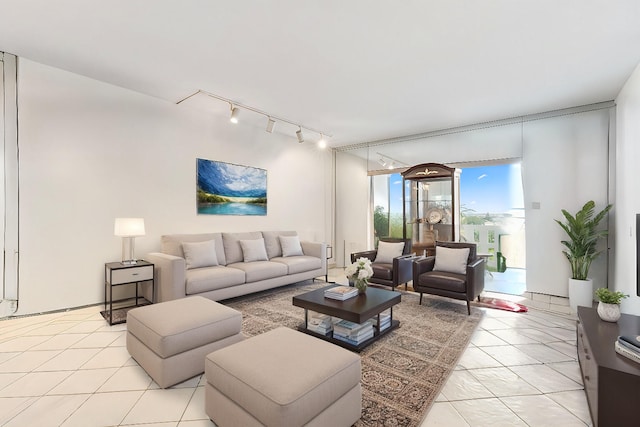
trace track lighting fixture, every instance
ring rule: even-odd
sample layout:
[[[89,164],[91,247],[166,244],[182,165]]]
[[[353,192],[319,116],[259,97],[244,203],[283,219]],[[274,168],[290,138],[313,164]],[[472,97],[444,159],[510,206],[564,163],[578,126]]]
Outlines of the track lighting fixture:
[[[383,157],[381,157],[378,162],[380,163],[382,167],[386,167],[387,166],[387,162],[385,161]]]
[[[230,122],[235,124],[238,123],[238,116],[239,112],[238,108],[233,106],[233,104],[229,104],[231,105],[231,109]]]
[[[276,122],[270,117],[268,117],[267,127],[266,128],[266,132],[271,133],[273,132],[275,125]]]
[[[176,104],[180,104],[185,101],[197,95],[201,94],[228,103],[230,106],[230,121],[233,123],[238,123],[239,108],[253,112],[264,116],[268,119],[265,131],[272,134],[275,127],[276,121],[298,127],[296,134],[299,143],[304,143],[304,137],[302,131],[303,126],[299,124],[281,117],[277,117],[260,110],[247,105],[240,104],[229,99],[218,95],[201,90],[195,92],[176,102]],[[325,136],[330,137],[333,135],[305,126],[304,127],[305,129],[314,133],[320,134],[320,139],[317,144],[322,148],[326,147],[326,143]]]

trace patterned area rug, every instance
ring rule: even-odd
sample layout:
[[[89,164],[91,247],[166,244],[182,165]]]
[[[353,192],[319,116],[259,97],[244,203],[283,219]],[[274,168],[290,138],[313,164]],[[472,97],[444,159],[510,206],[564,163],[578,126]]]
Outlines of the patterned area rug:
[[[468,317],[466,304],[424,294],[422,306],[418,305],[418,295],[402,291],[402,302],[394,307],[394,318],[400,320],[400,327],[388,334],[361,352],[363,397],[362,417],[355,426],[419,426],[427,411],[459,359],[483,315],[482,311],[472,306],[472,313]],[[247,337],[260,334],[280,326],[285,326],[295,329],[304,321],[304,310],[292,305],[292,296],[328,285],[322,282],[308,283],[309,282],[226,301],[225,304],[243,312],[243,332]]]

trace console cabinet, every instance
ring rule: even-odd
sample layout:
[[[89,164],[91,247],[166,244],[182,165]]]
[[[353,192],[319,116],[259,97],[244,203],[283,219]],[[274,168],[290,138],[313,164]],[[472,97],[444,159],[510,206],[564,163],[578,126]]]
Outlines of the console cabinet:
[[[623,314],[617,323],[602,321],[594,308],[578,306],[578,311],[577,334],[577,344],[578,358],[585,390],[594,427],[607,427],[611,426],[622,427],[631,426],[636,427],[640,425],[640,418],[637,411],[640,406],[640,364],[616,353],[613,345],[619,335],[640,335],[640,317],[631,315]]]

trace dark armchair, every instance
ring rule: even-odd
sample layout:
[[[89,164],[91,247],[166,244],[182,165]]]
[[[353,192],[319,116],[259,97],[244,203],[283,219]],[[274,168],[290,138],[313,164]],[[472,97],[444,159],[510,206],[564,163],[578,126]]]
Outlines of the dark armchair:
[[[372,261],[373,276],[369,279],[369,283],[374,283],[389,286],[393,289],[403,283],[406,285],[412,278],[412,263],[414,256],[411,252],[411,239],[380,238],[380,242],[395,243],[404,243],[402,254],[389,260],[381,260],[385,262],[376,262],[378,250],[373,250],[354,253],[351,254],[351,262],[355,262],[359,258],[364,257]]]
[[[413,264],[413,287],[415,291],[420,293],[420,305],[423,293],[437,295],[467,301],[468,314],[470,314],[470,301],[479,296],[484,287],[484,272],[485,264],[483,258],[477,258],[476,245],[472,243],[452,242],[437,242],[436,243],[436,255],[417,260]],[[469,248],[468,256],[466,260],[447,249],[464,249]],[[436,264],[436,259],[439,255],[438,248],[440,248],[448,248],[440,252],[441,259]],[[437,264],[439,268],[433,271]]]

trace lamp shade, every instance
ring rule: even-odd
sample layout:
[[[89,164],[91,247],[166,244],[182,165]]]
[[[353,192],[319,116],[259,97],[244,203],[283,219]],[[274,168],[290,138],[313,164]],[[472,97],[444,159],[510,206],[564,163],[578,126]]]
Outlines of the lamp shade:
[[[144,219],[142,218],[116,218],[114,228],[114,235],[121,237],[127,237],[144,236],[145,232]]]

